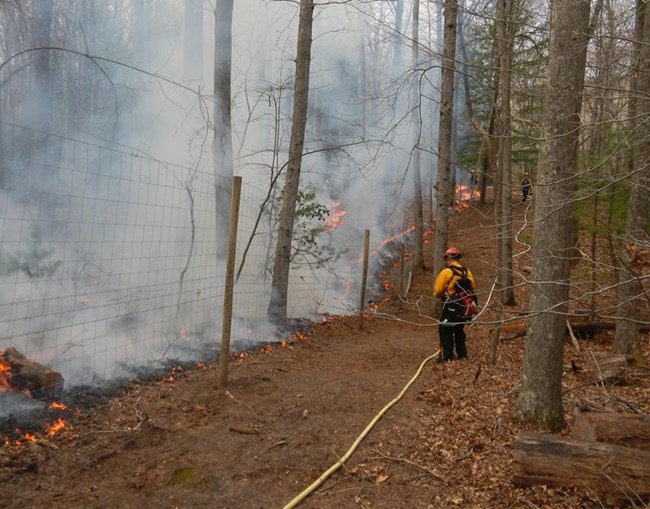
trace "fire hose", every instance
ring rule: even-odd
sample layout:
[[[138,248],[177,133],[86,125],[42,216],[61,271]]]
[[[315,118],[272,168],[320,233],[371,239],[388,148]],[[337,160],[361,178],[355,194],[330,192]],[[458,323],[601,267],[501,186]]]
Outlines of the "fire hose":
[[[310,494],[347,461],[359,445],[383,415],[395,404],[399,401],[414,382],[420,374],[425,364],[439,355],[441,350],[439,348],[434,354],[424,359],[415,374],[396,397],[383,408],[380,411],[372,420],[357,438],[350,448],[342,457],[307,488],[287,504],[283,509],[290,509],[295,507]]]

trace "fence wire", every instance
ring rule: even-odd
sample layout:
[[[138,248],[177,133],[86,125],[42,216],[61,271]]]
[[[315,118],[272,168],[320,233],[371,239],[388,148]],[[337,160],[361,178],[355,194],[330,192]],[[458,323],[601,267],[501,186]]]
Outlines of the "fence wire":
[[[0,352],[14,348],[30,360],[62,373],[66,387],[93,386],[143,370],[153,370],[169,361],[206,359],[219,351],[225,260],[216,254],[227,252],[227,232],[216,232],[215,174],[208,168],[189,168],[94,142],[62,137],[6,123],[0,123]],[[240,207],[232,336],[232,348],[245,348],[254,343],[278,340],[278,331],[267,320],[276,216],[272,205],[279,202],[265,190],[244,182]],[[348,254],[328,269],[320,268],[316,259],[291,266],[288,312],[291,318],[315,318],[321,313],[345,313],[353,310],[360,274],[361,231],[324,229],[327,244],[347,247]],[[0,419],[16,409],[4,403]]]

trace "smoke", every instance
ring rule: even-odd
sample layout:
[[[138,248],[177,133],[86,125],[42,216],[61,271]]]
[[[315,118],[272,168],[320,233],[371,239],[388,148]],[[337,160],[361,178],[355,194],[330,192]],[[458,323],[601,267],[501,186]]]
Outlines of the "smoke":
[[[25,70],[29,55],[14,60],[2,70],[2,173],[4,181],[0,196],[0,349],[13,345],[26,355],[63,373],[67,386],[100,384],[145,366],[215,355],[220,336],[225,264],[216,258],[216,246],[227,243],[227,232],[216,230],[212,149],[212,88],[213,22],[209,9],[204,9],[202,25],[193,27],[204,38],[201,52],[184,27],[187,2],[168,0],[149,12],[136,0],[124,0],[120,11],[99,4],[75,14],[64,12],[64,2],[55,2],[53,46],[75,50],[50,52],[51,89],[49,110],[25,116],[37,88],[20,86],[32,80]],[[391,14],[381,2],[356,5],[320,5],[316,10],[310,93],[310,109],[302,168],[301,188],[315,191],[314,201],[340,213],[335,227],[324,229],[322,219],[307,220],[305,227],[321,229],[316,241],[328,263],[312,258],[297,259],[291,274],[288,308],[290,317],[320,318],[325,313],[350,313],[358,310],[364,230],[370,230],[371,252],[379,252],[384,239],[406,229],[403,211],[413,197],[407,168],[412,150],[412,88],[423,76],[409,71],[412,63],[396,61],[390,30],[378,20]],[[269,192],[270,183],[286,162],[290,131],[297,17],[297,3],[242,0],[235,2],[232,71],[234,172],[244,181],[238,236],[233,343],[240,346],[277,339],[280,332],[266,321],[279,186]],[[422,123],[434,126],[435,107],[423,106]],[[51,119],[42,126],[24,122],[38,117]],[[433,171],[431,160],[423,158],[424,176]],[[430,127],[423,148],[435,146]],[[371,273],[379,267],[380,256],[371,258]]]

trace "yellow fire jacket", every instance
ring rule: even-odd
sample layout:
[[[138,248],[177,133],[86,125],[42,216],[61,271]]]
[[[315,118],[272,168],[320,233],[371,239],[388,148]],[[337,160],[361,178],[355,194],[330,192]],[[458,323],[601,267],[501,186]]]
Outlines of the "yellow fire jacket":
[[[435,297],[441,298],[454,293],[454,285],[460,278],[453,273],[452,269],[448,266],[440,271],[434,283],[433,293]],[[471,290],[475,292],[475,281],[471,272],[468,268],[467,270],[467,276],[471,284]],[[452,261],[450,266],[454,266],[460,269],[463,267],[458,261]]]

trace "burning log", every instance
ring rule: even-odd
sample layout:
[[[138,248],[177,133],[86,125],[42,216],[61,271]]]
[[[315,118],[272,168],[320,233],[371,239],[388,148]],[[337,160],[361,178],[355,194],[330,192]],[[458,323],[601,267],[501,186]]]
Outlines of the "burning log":
[[[636,500],[650,500],[650,452],[627,447],[599,442],[584,441],[531,432],[519,432],[514,446],[513,481],[516,486],[529,486],[539,484],[557,487],[588,487],[608,501],[617,502]]]
[[[63,390],[64,380],[61,374],[26,358],[23,354],[14,348],[8,348],[0,353],[0,390],[9,390],[17,392],[26,392],[33,397],[42,400],[55,399],[59,397]]]

